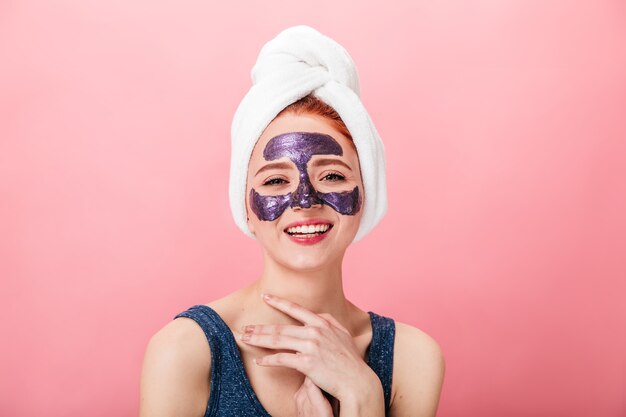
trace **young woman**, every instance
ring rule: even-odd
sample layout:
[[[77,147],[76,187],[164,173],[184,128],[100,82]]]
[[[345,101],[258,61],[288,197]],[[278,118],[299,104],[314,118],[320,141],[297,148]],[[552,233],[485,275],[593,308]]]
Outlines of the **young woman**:
[[[183,416],[323,416],[422,417],[435,416],[444,375],[444,360],[438,344],[424,332],[414,327],[357,307],[346,298],[342,284],[342,262],[346,250],[366,224],[373,228],[371,199],[380,199],[381,191],[365,180],[375,167],[366,157],[367,147],[355,139],[337,111],[314,94],[300,94],[301,98],[283,107],[251,142],[243,182],[233,181],[231,168],[231,205],[240,184],[246,231],[258,241],[263,253],[264,267],[259,279],[218,300],[192,307],[178,315],[151,338],[146,351],[142,373],[140,417]],[[233,138],[233,168],[240,148]],[[238,220],[235,204],[232,211]]]

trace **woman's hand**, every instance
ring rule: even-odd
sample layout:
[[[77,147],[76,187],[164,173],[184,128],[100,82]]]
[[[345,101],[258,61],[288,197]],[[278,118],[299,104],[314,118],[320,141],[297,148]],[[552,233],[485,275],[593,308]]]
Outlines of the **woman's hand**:
[[[328,401],[324,396],[321,390],[307,377],[305,377],[304,381],[294,396],[297,408],[297,415],[304,417],[332,417],[339,414],[333,414],[333,409]]]
[[[340,401],[359,401],[358,396],[379,391],[382,397],[382,388],[377,376],[361,357],[351,335],[334,317],[326,313],[316,314],[297,304],[276,296],[267,296],[263,299],[271,306],[302,322],[305,326],[293,325],[252,325],[243,327],[242,341],[257,346],[272,349],[284,349],[296,351],[293,353],[282,352],[255,359],[256,363],[262,366],[283,366],[298,370],[311,380],[314,384]],[[303,393],[310,393],[309,398],[316,398],[314,389],[308,388]]]

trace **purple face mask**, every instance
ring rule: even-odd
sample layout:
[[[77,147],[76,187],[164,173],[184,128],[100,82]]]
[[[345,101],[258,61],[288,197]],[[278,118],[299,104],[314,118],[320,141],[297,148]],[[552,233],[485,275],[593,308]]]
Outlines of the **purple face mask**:
[[[310,181],[307,170],[307,164],[313,155],[336,155],[341,156],[343,153],[340,144],[331,136],[319,133],[303,132],[291,132],[276,136],[268,142],[263,152],[264,160],[271,161],[287,156],[296,166],[299,172],[299,184],[295,191],[284,195],[272,196],[264,196],[258,193],[253,187],[250,192],[250,203],[252,210],[261,221],[272,221],[276,219],[289,207],[297,207],[308,208],[317,204],[327,204],[340,214],[349,215],[355,215],[360,209],[362,200],[357,186],[351,191],[341,192],[321,193],[316,190]]]

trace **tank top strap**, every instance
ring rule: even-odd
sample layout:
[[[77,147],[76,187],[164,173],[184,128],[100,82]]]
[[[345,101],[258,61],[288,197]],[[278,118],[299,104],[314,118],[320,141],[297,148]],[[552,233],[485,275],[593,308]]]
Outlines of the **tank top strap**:
[[[185,317],[193,319],[203,329],[209,344],[212,357],[211,362],[211,382],[209,400],[204,417],[228,417],[236,415],[243,417],[271,417],[260,402],[247,377],[233,333],[218,313],[207,305],[195,305],[178,314],[173,318]]]
[[[384,395],[386,415],[389,415],[391,397],[391,393],[393,370],[394,342],[395,338],[395,321],[391,318],[387,317],[368,311],[371,319],[372,327],[372,340],[370,344],[368,355],[368,364],[375,372],[381,381]]]
[[[224,328],[225,323],[216,316],[213,310],[202,305],[195,305],[176,315],[174,319],[181,317],[189,318],[195,321],[202,329],[207,339],[211,353],[211,377],[209,401],[206,411],[205,417],[213,415],[212,410],[216,410],[221,390],[222,378],[223,372],[222,367],[224,363],[223,357],[228,346],[226,338],[227,332],[231,332],[228,328]]]

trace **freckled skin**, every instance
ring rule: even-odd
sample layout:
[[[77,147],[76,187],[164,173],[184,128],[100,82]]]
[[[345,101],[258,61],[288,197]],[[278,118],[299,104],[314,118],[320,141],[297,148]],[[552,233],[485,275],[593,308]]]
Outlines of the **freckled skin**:
[[[297,207],[308,208],[317,204],[326,204],[342,215],[354,215],[360,211],[362,200],[357,186],[352,191],[324,193],[318,192],[310,181],[306,165],[313,155],[343,155],[342,149],[338,142],[331,136],[326,134],[306,132],[291,132],[276,136],[268,142],[263,152],[264,159],[270,161],[284,157],[288,157],[296,166],[299,172],[299,183],[296,191],[284,195],[274,196],[262,196],[253,187],[250,192],[251,209],[261,221],[272,221],[278,218],[289,207]]]

